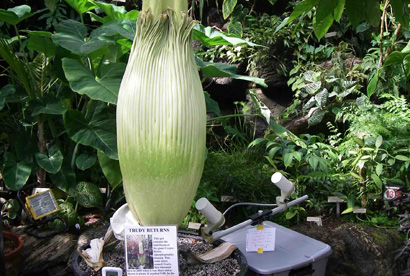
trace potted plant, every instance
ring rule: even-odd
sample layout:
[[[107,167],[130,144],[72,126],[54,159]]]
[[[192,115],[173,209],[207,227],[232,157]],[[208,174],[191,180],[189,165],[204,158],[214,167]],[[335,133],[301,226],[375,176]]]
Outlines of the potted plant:
[[[6,271],[6,275],[11,276],[18,275],[19,269],[19,265],[22,255],[24,242],[22,237],[14,233],[7,231],[2,231],[3,241],[4,258]]]

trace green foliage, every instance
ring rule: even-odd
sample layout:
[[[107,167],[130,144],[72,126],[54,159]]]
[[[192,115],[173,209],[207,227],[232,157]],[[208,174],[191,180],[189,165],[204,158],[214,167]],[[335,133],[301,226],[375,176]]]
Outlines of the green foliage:
[[[16,25],[22,21],[34,15],[35,14],[31,12],[31,7],[27,5],[22,5],[11,8],[10,8],[6,10],[2,9],[0,9],[0,16],[2,19],[2,21],[4,21],[12,25]]]
[[[56,146],[53,146],[48,149],[48,156],[44,153],[39,152],[35,154],[35,157],[38,164],[45,170],[50,173],[54,174],[58,172],[61,168],[63,161],[63,156],[61,152]]]
[[[217,77],[215,76],[224,77],[231,77],[235,79],[251,81],[256,83],[264,87],[268,87],[267,86],[264,81],[265,80],[255,77],[245,76],[236,74],[236,68],[235,66],[223,63],[204,62],[197,58],[196,60],[198,66],[201,70],[205,77]]]
[[[301,114],[307,116],[309,127],[318,124],[323,120],[325,114],[332,110],[336,110],[344,104],[346,98],[350,98],[354,94],[358,94],[361,87],[357,81],[348,79],[346,67],[346,61],[341,58],[341,52],[337,51],[332,54],[331,62],[333,67],[328,72],[319,66],[313,65],[315,70],[308,70],[308,67],[297,66],[290,72],[291,76],[288,82],[295,94],[295,98],[294,102],[288,110],[286,114],[286,120],[293,112],[297,115]],[[298,105],[302,105],[302,110],[296,109]]]
[[[98,160],[102,170],[109,183],[113,188],[119,185],[122,181],[122,177],[120,169],[118,160],[114,160],[110,158],[105,154],[101,151],[98,151],[97,156],[98,154]]]
[[[35,181],[43,174],[42,185],[53,186],[71,195],[81,206],[101,206],[102,200],[98,187],[110,185],[112,189],[106,193],[116,192],[108,206],[115,206],[121,199],[121,186],[122,178],[118,163],[116,139],[115,112],[118,91],[136,29],[135,21],[139,11],[128,11],[123,7],[90,0],[64,1],[79,14],[81,22],[77,21],[73,11],[63,2],[52,0],[45,0],[46,9],[33,13],[30,7],[26,5],[0,11],[6,23],[1,25],[2,35],[0,39],[0,57],[5,65],[5,76],[9,83],[0,89],[0,168],[3,181],[9,189],[16,190],[21,188],[29,181]],[[253,48],[256,44],[232,35],[217,31],[209,27],[198,25],[193,32],[195,39],[199,39],[204,45],[247,45]],[[265,85],[262,79],[238,75],[234,66],[219,63],[211,64],[198,60],[198,68],[203,70],[204,77],[232,77]],[[25,19],[43,13],[35,19],[46,21],[44,26],[29,26],[30,30],[24,30],[25,36],[20,35],[20,25],[26,24]],[[208,110],[220,115],[219,105],[206,94]],[[68,202],[65,213],[72,214],[71,209]],[[102,12],[97,15],[93,12],[97,7]],[[91,23],[94,19],[100,23]],[[15,37],[8,36],[15,33]]]
[[[82,14],[97,7],[97,6],[94,1],[88,0],[65,0],[65,2],[71,6],[77,13]]]
[[[234,9],[236,5],[237,1],[238,0],[225,0],[223,1],[222,10],[224,19],[226,19],[230,16]]]
[[[97,156],[95,155],[89,155],[89,154],[85,152],[78,156],[77,155],[76,162],[76,166],[81,170],[86,170],[90,168],[95,164],[97,160]]]
[[[60,209],[56,214],[64,219],[68,228],[70,228],[74,227],[76,223],[81,223],[81,219],[76,212],[72,203],[67,201],[68,202],[63,202],[59,204]],[[60,230],[62,230],[63,226],[61,221],[59,220],[54,220],[49,222],[48,221],[48,226],[53,229]]]
[[[356,28],[361,22],[365,21],[369,23],[373,26],[378,26],[380,21],[380,4],[378,0],[360,0],[356,1],[350,0],[339,0],[335,1],[327,0],[304,0],[299,3],[286,21],[286,25],[305,13],[315,9],[314,22],[313,26],[315,35],[319,40],[324,37],[330,27],[333,25],[334,21],[339,22],[342,16],[344,8],[346,8],[346,13],[351,24]]]
[[[120,83],[125,70],[125,64],[121,63],[115,63],[101,66],[101,72],[98,76],[94,76],[90,70],[78,60],[64,58],[62,62],[65,75],[70,84],[72,90],[82,95],[84,94],[88,96],[92,99],[106,102],[116,104]]]
[[[115,120],[114,116],[111,116],[108,109],[101,102],[95,109],[93,113],[91,114],[89,119],[85,118],[81,112],[76,110],[69,110],[64,115],[64,124],[71,139],[80,144],[87,146],[91,146],[106,153],[110,158],[118,160],[115,127]]]
[[[206,196],[209,200],[213,199],[217,202],[223,196],[232,196],[235,200],[252,202],[257,201],[268,202],[272,200],[273,194],[270,184],[270,179],[271,171],[268,165],[263,163],[263,157],[256,152],[248,151],[238,151],[230,153],[218,152],[210,152],[206,160],[203,174],[198,191],[197,197]]]
[[[78,203],[80,205],[84,207],[89,207],[100,206],[102,203],[102,195],[98,187],[94,184],[87,182],[79,182],[79,183],[69,189],[69,195],[73,197]]]

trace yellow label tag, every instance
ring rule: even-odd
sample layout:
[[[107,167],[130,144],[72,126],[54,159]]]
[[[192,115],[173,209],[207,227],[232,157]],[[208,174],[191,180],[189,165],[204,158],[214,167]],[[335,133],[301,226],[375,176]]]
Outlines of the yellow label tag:
[[[258,254],[263,254],[263,248],[258,248],[257,251]]]
[[[263,230],[264,229],[264,225],[257,225],[256,229],[259,230]]]

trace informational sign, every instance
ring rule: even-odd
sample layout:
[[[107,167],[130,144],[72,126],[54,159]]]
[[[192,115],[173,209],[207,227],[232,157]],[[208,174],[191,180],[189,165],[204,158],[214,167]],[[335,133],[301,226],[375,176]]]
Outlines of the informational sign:
[[[35,220],[41,219],[43,217],[51,214],[58,211],[59,207],[51,190],[47,190],[47,191],[42,192],[26,197],[26,204],[27,208],[32,216]]]
[[[144,227],[127,227],[125,230],[125,246],[126,268],[128,276],[151,275],[157,275],[166,276],[170,275],[175,276],[179,275],[178,263],[177,240],[177,230],[176,226],[148,226]]]
[[[246,252],[256,252],[260,254],[267,251],[275,251],[275,246],[276,228],[270,227],[268,228],[261,225],[256,226],[256,227],[248,229],[246,240]]]

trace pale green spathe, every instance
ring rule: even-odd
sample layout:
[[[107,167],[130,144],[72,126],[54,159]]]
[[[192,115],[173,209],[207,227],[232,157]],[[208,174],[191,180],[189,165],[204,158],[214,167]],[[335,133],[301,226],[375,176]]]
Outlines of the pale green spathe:
[[[140,13],[137,22],[137,29],[126,70],[120,88],[117,106],[117,133],[118,153],[127,203],[136,219],[143,225],[179,224],[187,213],[194,197],[202,174],[205,155],[206,123],[206,113],[205,102],[191,44],[191,31],[195,24],[185,13],[176,13],[169,10],[154,18],[149,11]]]

